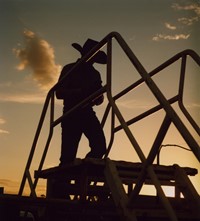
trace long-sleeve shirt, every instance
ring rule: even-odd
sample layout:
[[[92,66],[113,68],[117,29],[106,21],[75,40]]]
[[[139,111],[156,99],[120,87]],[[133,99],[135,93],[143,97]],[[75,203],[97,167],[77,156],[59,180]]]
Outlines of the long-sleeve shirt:
[[[102,87],[102,82],[100,74],[91,64],[84,62],[86,63],[84,63],[69,74],[67,76],[63,82],[57,90],[56,94],[58,99],[63,99],[64,101],[64,111],[68,110],[93,93]],[[76,63],[77,62],[64,66],[61,72],[59,79],[59,81],[63,78]]]

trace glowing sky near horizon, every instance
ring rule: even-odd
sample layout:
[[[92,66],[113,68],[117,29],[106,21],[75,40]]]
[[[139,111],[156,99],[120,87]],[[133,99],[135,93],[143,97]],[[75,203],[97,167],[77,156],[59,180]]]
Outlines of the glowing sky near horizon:
[[[82,45],[89,37],[99,41],[112,31],[119,32],[133,51],[145,68],[150,71],[177,53],[189,48],[195,50],[200,56],[200,0],[82,0],[0,0],[0,22],[2,30],[0,37],[0,49],[1,53],[0,66],[0,161],[0,186],[4,186],[6,192],[16,192],[19,186],[41,112],[46,93],[57,80],[62,66],[67,63],[75,61],[79,56],[78,52],[70,45],[76,41]],[[139,75],[135,72],[117,44],[115,42],[113,47],[113,89],[116,94],[132,81],[138,79]],[[121,110],[128,119],[155,104],[155,100],[145,88],[141,88],[137,92],[126,97],[118,102]],[[188,70],[185,99],[188,107],[198,123],[200,123],[200,109],[199,90],[200,70],[191,62]],[[145,154],[147,154],[163,116],[163,112],[132,127],[133,132],[140,142]],[[177,163],[181,165],[193,167],[200,169],[199,163],[191,153],[175,148],[163,148],[162,160],[164,164],[172,164]],[[125,136],[119,131],[110,157],[116,159],[138,161],[135,153],[129,145]],[[169,97],[173,91],[177,91],[178,65],[174,65],[160,77],[155,79]],[[60,151],[60,128],[57,127],[55,133],[45,167],[57,165]],[[185,142],[172,126],[170,135],[166,137],[165,144],[177,144],[185,147]],[[82,158],[88,150],[85,146],[87,146],[87,142],[84,137],[77,156]],[[58,101],[56,105],[56,116],[60,115],[62,111],[62,103]],[[97,69],[101,71],[103,81],[105,84],[105,68],[97,64]],[[101,107],[96,108],[97,115],[101,117],[106,104]],[[194,180],[196,187],[200,181],[199,174]],[[41,139],[45,141],[45,133],[48,129],[46,125]],[[104,128],[108,139],[109,139],[109,128]],[[36,161],[39,159],[40,151],[36,155]],[[33,169],[36,169],[36,162],[33,163]],[[197,136],[198,144],[200,141]]]

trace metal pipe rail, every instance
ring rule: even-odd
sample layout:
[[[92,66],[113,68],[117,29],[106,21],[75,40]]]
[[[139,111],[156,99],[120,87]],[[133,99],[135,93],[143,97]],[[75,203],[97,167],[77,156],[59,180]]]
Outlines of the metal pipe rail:
[[[190,56],[196,63],[200,65],[200,60],[198,54],[191,50],[186,50],[177,54],[150,72],[149,71],[149,76],[152,77],[167,67],[178,61],[181,57],[183,60],[181,65],[181,69],[179,87],[178,94],[173,97],[172,97],[167,101],[171,104],[178,102],[178,104],[183,113],[193,128],[197,133],[199,136],[200,134],[200,128],[184,106],[183,101],[183,92],[184,84],[185,72],[186,60],[187,56]],[[128,126],[139,121],[148,116],[162,109],[163,108],[161,104],[158,105],[150,109],[131,119],[126,122]],[[144,83],[144,80],[141,78],[126,88],[118,94],[113,97],[114,100],[116,100],[123,96],[135,88],[139,86]],[[120,131],[123,127],[120,125],[116,127],[113,130],[114,133]],[[111,107],[109,103],[107,107],[107,112],[110,112],[109,111]],[[106,115],[103,117],[106,118],[108,114]],[[104,123],[106,121],[104,118]]]
[[[111,32],[95,47],[74,66],[67,74],[68,75],[84,62],[89,60],[99,50],[106,45],[107,49],[108,62],[107,65],[106,83],[101,90],[98,91],[74,107],[62,116],[55,120],[54,119],[54,102],[55,92],[64,79],[64,78],[53,87],[50,90],[47,95],[39,122],[24,173],[18,195],[23,195],[23,193],[26,181],[28,180],[31,191],[31,195],[35,196],[35,190],[38,182],[38,178],[36,178],[33,183],[29,172],[38,141],[46,115],[47,111],[50,105],[50,122],[49,135],[44,150],[38,169],[38,171],[41,171],[44,163],[53,134],[53,130],[62,120],[65,117],[70,113],[78,108],[88,104],[96,95],[100,95],[102,93],[106,93],[108,100],[108,105],[102,119],[102,126],[104,126],[108,117],[110,111],[111,109],[111,135],[106,156],[107,157],[114,141],[114,134],[119,130],[123,129],[144,166],[143,170],[133,191],[129,200],[129,207],[134,202],[133,198],[138,195],[145,179],[146,174],[145,171],[147,171],[155,186],[163,204],[167,211],[171,220],[177,220],[173,210],[170,205],[162,189],[159,181],[151,165],[168,130],[170,124],[173,123],[195,155],[200,162],[200,149],[198,144],[177,114],[170,105],[177,101],[184,115],[198,134],[199,134],[199,127],[187,111],[183,104],[183,92],[185,75],[186,61],[186,57],[189,56],[200,66],[200,58],[193,50],[186,50],[177,54],[161,65],[152,71],[148,73],[131,50],[119,33],[115,32]],[[131,62],[141,77],[141,78],[115,96],[112,95],[112,39],[116,40]],[[115,101],[143,83],[145,83],[158,101],[159,105],[158,105],[126,122],[115,102]],[[129,128],[130,125],[162,109],[164,109],[166,116],[156,138],[148,157],[146,158],[142,150]],[[178,94],[167,100],[161,91],[151,77],[155,75],[178,60],[181,59],[181,68]],[[115,117],[117,117],[120,124],[119,126],[115,127]]]

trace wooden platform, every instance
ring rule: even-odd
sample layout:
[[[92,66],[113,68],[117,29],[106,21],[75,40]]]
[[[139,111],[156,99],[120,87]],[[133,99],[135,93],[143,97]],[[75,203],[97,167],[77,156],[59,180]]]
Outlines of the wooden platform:
[[[105,164],[105,160],[87,158],[89,159],[76,159],[75,162],[64,166],[58,166],[40,171],[35,171],[35,177],[44,178],[43,179],[64,177],[74,179],[78,178],[84,171],[85,175],[89,177],[93,181],[98,181],[100,182],[105,180],[104,175]],[[115,164],[118,171],[120,177],[121,177],[124,184],[129,184],[135,182],[143,166],[141,163],[136,163],[124,161],[113,161]],[[164,184],[170,185],[170,181],[174,180],[175,165],[170,166],[153,164],[153,167],[160,180]],[[183,168],[187,175],[191,176],[195,176],[198,172],[196,168],[183,167]],[[151,183],[147,175],[146,183]]]
[[[90,159],[77,159],[74,163],[60,167],[56,167],[39,171],[35,171],[35,177],[40,178],[47,179],[47,199],[56,198],[65,194],[64,199],[67,195],[68,203],[76,201],[87,206],[88,214],[91,214],[98,209],[103,214],[112,214],[112,217],[119,218],[117,210],[121,207],[116,206],[116,202],[115,198],[123,197],[119,194],[117,188],[121,185],[117,182],[121,182],[125,190],[126,196],[130,195],[141,171],[144,166],[140,163],[135,163],[123,161],[112,161],[115,166],[118,179],[108,177],[109,173],[105,176],[106,166],[106,160]],[[156,196],[148,196],[138,195],[136,202],[131,209],[136,214],[137,220],[161,220],[167,220],[167,214],[162,205],[160,199]],[[153,168],[161,184],[161,185],[178,187],[175,184],[175,180],[177,165],[168,166],[162,165],[153,165]],[[179,194],[176,194],[176,198],[168,198],[171,204],[176,211],[178,217],[182,220],[198,220],[195,212],[191,217],[191,208],[189,208],[187,200],[180,197],[180,192],[176,190]],[[196,175],[198,171],[195,168],[183,167],[184,173],[190,176]],[[152,185],[152,182],[149,176],[147,175],[145,180],[145,184]],[[93,212],[88,208],[95,208]],[[59,194],[55,195],[55,190]],[[113,181],[116,185],[112,186]],[[112,171],[110,176],[112,176],[113,171]]]
[[[14,219],[19,216],[19,212],[24,210],[24,214],[31,214],[34,218],[29,217],[17,219],[17,220],[46,221],[125,221],[166,221],[171,220],[168,213],[161,202],[161,200],[158,196],[138,195],[130,209],[127,205],[128,199],[143,167],[142,163],[136,163],[121,161],[112,161],[108,159],[104,160],[90,159],[77,159],[71,164],[60,167],[55,167],[39,171],[35,171],[35,178],[47,179],[47,194],[45,198],[0,194],[0,216],[8,218],[1,221],[17,221]],[[178,221],[200,221],[199,194],[197,197],[191,188],[186,191],[186,198],[182,198],[179,194],[174,197],[166,197],[175,212]],[[198,171],[194,168],[185,167],[181,168],[176,165],[169,166],[159,165],[153,165],[154,170],[162,185],[173,186],[182,190],[184,186],[176,183],[177,179],[177,171],[183,171],[181,173],[191,176],[196,175]],[[146,176],[145,182],[148,186],[153,184],[149,176]],[[15,214],[14,218],[9,214]],[[182,178],[177,180],[182,181]]]
[[[105,160],[93,159],[78,159],[73,163],[65,166],[59,167],[55,167],[47,169],[40,171],[35,171],[35,177],[43,178],[48,180],[53,179],[57,180],[58,179],[76,180],[87,179],[87,182],[105,182],[105,177],[104,173],[105,169],[105,164],[106,166]],[[134,184],[137,180],[138,176],[142,169],[142,163],[135,163],[123,161],[113,161],[115,164],[120,178],[123,184],[129,187]],[[155,164],[153,167],[162,185],[174,186],[175,165],[170,166],[160,165]],[[183,168],[187,175],[194,176],[199,172],[194,168],[185,167]],[[153,184],[148,175],[144,183],[149,184]],[[98,186],[94,187],[95,190],[98,191]],[[68,194],[76,194],[74,191]],[[92,185],[91,188],[92,190]]]

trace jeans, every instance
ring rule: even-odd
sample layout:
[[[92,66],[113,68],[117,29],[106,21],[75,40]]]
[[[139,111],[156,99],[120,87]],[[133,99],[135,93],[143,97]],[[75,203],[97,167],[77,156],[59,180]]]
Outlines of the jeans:
[[[106,142],[103,130],[99,121],[95,113],[92,108],[85,108],[71,114],[64,119],[62,123],[62,136],[61,155],[60,160],[61,164],[72,162],[76,157],[78,147],[82,134],[84,134],[87,138],[89,142],[89,145],[91,149],[89,153],[85,156],[87,157],[94,158],[102,158],[106,151]]]

